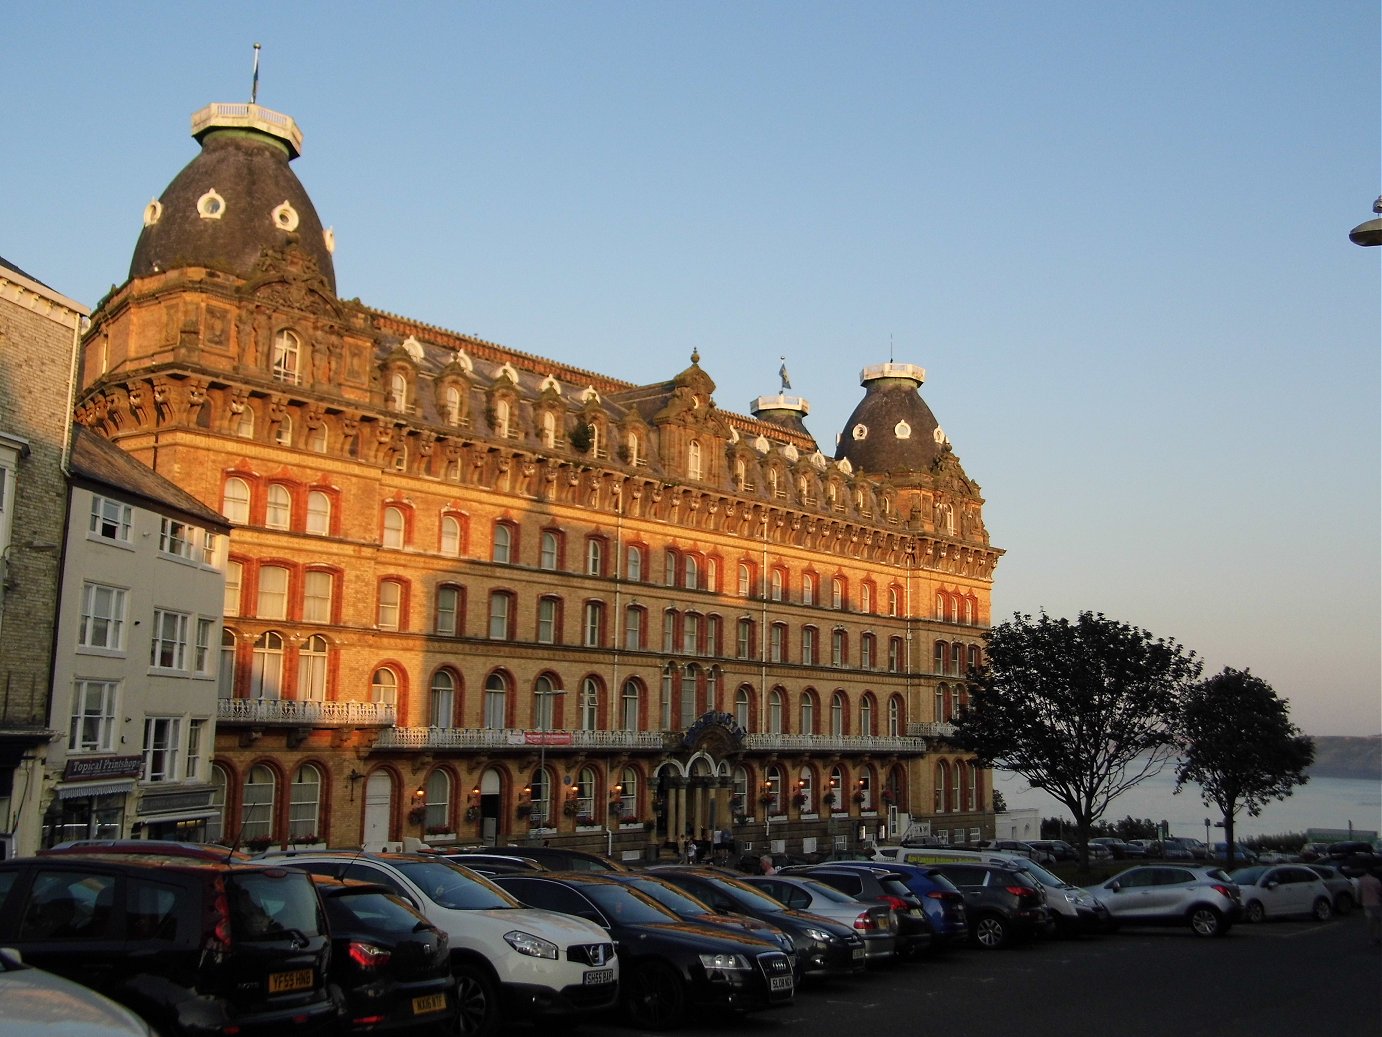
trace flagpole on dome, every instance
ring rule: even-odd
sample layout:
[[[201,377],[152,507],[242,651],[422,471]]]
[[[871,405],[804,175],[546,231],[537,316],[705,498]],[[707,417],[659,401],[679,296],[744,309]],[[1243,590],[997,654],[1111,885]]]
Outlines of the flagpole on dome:
[[[259,67],[261,44],[256,41],[253,45],[254,54],[253,63],[252,90],[251,93],[250,104],[257,104],[257,91],[259,75]]]

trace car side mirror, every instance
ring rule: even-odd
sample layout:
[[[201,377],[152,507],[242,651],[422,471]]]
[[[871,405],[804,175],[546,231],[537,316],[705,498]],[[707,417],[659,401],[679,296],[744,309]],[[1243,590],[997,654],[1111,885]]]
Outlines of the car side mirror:
[[[1265,888],[1269,889],[1273,889],[1278,888],[1279,882],[1275,880],[1270,880],[1265,884]]]
[[[1112,881],[1106,888],[1114,892],[1118,892],[1121,891],[1121,883],[1117,881]]]

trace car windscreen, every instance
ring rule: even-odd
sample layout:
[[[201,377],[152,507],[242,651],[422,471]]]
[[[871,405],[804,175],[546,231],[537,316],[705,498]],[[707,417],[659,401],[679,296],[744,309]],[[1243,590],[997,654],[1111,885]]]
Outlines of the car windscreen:
[[[1259,866],[1236,869],[1229,874],[1228,878],[1235,883],[1241,885],[1255,885],[1268,868]]]
[[[765,892],[756,888],[733,879],[717,878],[714,883],[742,905],[752,910],[777,913],[787,910],[786,906]]]
[[[1040,884],[1057,888],[1067,888],[1068,884],[1063,880],[1041,866],[1032,862],[1025,862],[1020,866]]]
[[[638,890],[626,885],[613,883],[592,883],[579,885],[579,890],[598,906],[602,913],[615,924],[659,924],[681,921],[680,916]]]
[[[475,873],[442,860],[432,861],[401,861],[396,864],[400,872],[421,889],[428,898],[440,907],[457,910],[498,909],[516,909],[524,906],[506,892]]]
[[[845,893],[817,880],[807,879],[801,881],[804,887],[808,888],[817,899],[826,900],[836,903],[857,904],[857,900]]]
[[[713,913],[711,908],[702,901],[685,891],[662,881],[648,878],[637,878],[627,884],[681,916],[689,917]]]
[[[306,873],[291,869],[274,869],[261,872],[239,872],[228,876],[225,883],[233,933],[241,939],[271,939],[280,935],[312,937],[323,932],[325,928],[320,905],[311,879]]]

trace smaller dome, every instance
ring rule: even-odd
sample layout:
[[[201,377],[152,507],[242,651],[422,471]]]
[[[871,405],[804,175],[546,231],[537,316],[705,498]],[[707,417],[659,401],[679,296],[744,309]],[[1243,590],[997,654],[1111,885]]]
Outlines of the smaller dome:
[[[925,370],[917,365],[890,362],[864,368],[859,378],[866,391],[864,397],[847,420],[838,442],[836,460],[847,460],[854,469],[872,473],[897,475],[928,471],[944,448],[947,440],[932,412],[918,392],[925,379]]]

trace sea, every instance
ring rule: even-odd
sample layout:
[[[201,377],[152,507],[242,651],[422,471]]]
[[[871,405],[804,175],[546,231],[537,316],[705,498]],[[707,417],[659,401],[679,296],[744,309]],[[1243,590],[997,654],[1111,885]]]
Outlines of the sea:
[[[1235,835],[1237,839],[1325,830],[1346,838],[1350,830],[1359,838],[1375,838],[1382,829],[1382,782],[1371,779],[1313,777],[1284,800],[1269,802],[1255,818],[1241,808],[1235,820]],[[1100,820],[1111,823],[1126,817],[1169,822],[1169,835],[1205,839],[1205,821],[1221,822],[1217,807],[1205,807],[1198,786],[1188,784],[1176,795],[1174,769],[1170,764],[1158,774],[1148,778],[1113,800]],[[1041,818],[1054,817],[1070,820],[1070,810],[1043,790],[1030,787],[1024,778],[1007,771],[994,771],[994,788],[1002,793],[1008,810],[1035,809]],[[1222,832],[1210,827],[1210,842],[1222,839]]]

